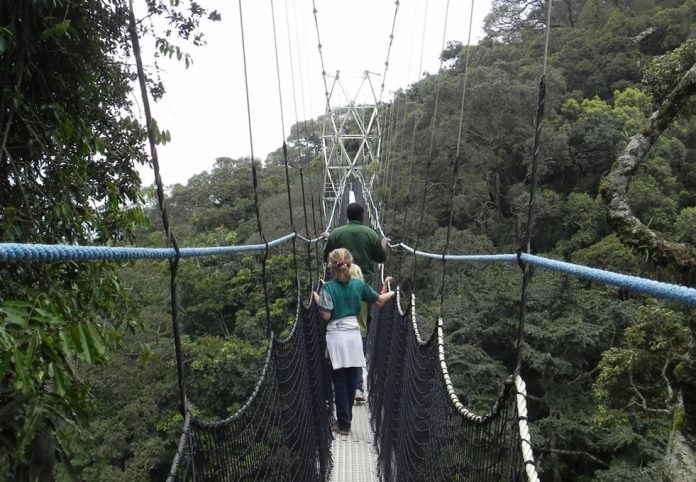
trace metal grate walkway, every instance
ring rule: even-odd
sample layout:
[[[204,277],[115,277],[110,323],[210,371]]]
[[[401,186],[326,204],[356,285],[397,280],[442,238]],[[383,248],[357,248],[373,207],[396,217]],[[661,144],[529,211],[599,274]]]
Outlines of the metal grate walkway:
[[[376,457],[373,447],[373,434],[370,426],[368,405],[365,403],[360,405],[355,405],[353,409],[353,417],[350,435],[344,436],[335,434],[332,446],[333,470],[331,476],[331,482],[367,482],[378,481],[376,469]]]

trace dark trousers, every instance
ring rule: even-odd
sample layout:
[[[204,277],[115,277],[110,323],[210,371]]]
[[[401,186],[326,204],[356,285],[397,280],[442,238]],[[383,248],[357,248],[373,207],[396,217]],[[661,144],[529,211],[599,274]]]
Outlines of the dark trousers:
[[[357,381],[359,367],[350,367],[332,370],[332,375],[334,390],[334,394],[338,427],[342,430],[351,430],[352,412]]]
[[[364,392],[363,369],[360,367],[358,367],[357,383],[356,388],[361,391]],[[362,337],[363,354],[366,355],[367,339],[367,337]]]

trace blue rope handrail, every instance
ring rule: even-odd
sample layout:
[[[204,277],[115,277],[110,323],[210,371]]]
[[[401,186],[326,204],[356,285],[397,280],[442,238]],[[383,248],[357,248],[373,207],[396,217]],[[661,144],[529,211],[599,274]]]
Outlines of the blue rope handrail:
[[[0,262],[17,261],[34,261],[43,262],[142,259],[161,259],[174,258],[176,254],[174,248],[151,248],[63,245],[0,243]],[[519,256],[522,262],[581,278],[599,282],[662,298],[696,306],[696,289],[574,264],[523,253]],[[393,248],[399,248],[419,256],[438,260],[487,263],[498,262],[517,262],[518,258],[516,254],[478,255],[445,255],[416,250],[402,243],[389,246]],[[262,251],[266,249],[266,244],[252,244],[248,245],[208,247],[180,248],[180,258],[188,258],[215,255],[226,255]],[[296,237],[308,242],[317,242],[321,237],[309,240],[295,233],[291,233],[268,243],[268,249],[280,245]]]
[[[522,253],[519,258],[523,262],[568,275],[599,282],[658,297],[675,301],[690,305],[696,305],[696,289],[678,285],[613,272],[579,265],[528,254]],[[398,243],[389,247],[402,249],[415,255],[438,260],[469,262],[517,262],[518,258],[517,254],[475,255],[446,255],[426,252],[414,249],[402,243]]]
[[[174,258],[176,254],[174,248],[151,248],[96,246],[31,244],[10,243],[0,243],[0,261],[33,261],[48,262],[82,260],[114,260],[137,259],[163,259]],[[215,255],[225,255],[266,250],[266,243],[258,244],[210,247],[180,248],[180,258],[188,258]],[[269,242],[268,248],[280,245],[296,237],[297,233],[291,233],[282,237]]]

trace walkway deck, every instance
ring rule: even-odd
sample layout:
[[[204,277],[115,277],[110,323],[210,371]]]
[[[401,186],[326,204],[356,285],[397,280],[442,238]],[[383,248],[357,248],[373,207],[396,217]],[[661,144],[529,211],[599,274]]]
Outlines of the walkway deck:
[[[367,403],[354,406],[351,433],[347,436],[336,435],[332,444],[333,467],[331,482],[369,482],[378,481],[376,473],[376,457],[373,447],[373,435],[369,421],[369,412]]]

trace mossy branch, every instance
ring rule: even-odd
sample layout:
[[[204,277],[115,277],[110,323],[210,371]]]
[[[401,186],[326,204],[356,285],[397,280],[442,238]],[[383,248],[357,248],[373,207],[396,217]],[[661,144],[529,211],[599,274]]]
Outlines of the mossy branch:
[[[660,266],[675,266],[682,270],[696,269],[696,251],[692,245],[673,242],[660,233],[650,229],[633,214],[628,201],[627,190],[630,178],[664,130],[669,126],[680,112],[684,104],[696,91],[696,64],[694,64],[681,79],[675,88],[670,92],[657,110],[651,115],[646,126],[629,140],[623,152],[614,163],[610,171],[600,182],[600,192],[608,208],[608,219],[622,243],[648,252],[655,263]]]

